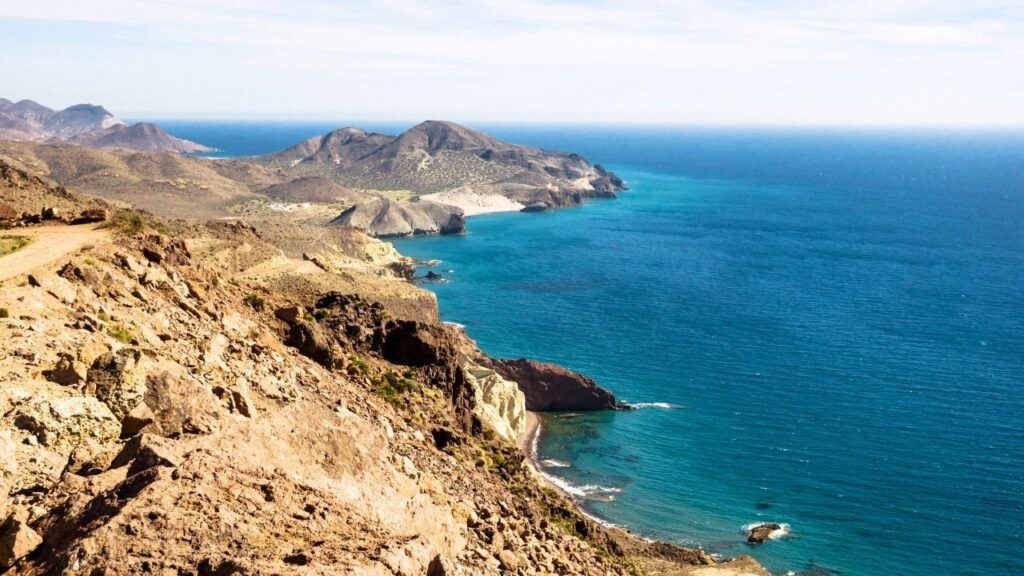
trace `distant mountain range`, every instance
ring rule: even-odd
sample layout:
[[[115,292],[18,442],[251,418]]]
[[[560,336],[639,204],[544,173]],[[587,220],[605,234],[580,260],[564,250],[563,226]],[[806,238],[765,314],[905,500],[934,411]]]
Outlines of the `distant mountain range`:
[[[0,97],[0,140],[25,141],[44,143],[64,143],[94,148],[113,148],[149,152],[170,152],[189,153],[208,152],[214,149],[190,141],[174,137],[156,125],[149,123],[140,123],[129,125],[101,106],[86,104],[79,104],[57,111],[30,100],[14,102]]]
[[[127,125],[101,107],[82,105],[58,112],[28,101],[16,103],[0,99],[0,140],[19,140],[23,142],[0,141],[0,159],[40,173],[67,187],[174,216],[188,218],[218,218],[233,214],[228,207],[261,199],[272,202],[325,204],[344,208],[324,223],[361,229],[376,237],[463,232],[466,216],[495,210],[480,205],[498,206],[497,210],[536,210],[577,205],[593,198],[612,198],[626,186],[616,175],[578,155],[507,143],[454,123],[428,120],[395,137],[348,127],[310,138],[280,152],[263,156],[220,160],[166,154],[156,157],[152,151],[196,151],[206,149],[173,137],[152,124]]]

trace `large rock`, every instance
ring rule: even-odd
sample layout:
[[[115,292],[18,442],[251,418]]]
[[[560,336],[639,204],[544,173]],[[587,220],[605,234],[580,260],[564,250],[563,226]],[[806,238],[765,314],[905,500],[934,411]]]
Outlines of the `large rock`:
[[[20,559],[32,552],[42,544],[42,539],[39,535],[20,519],[10,516],[0,527],[0,569],[8,568]]]
[[[749,526],[747,541],[749,543],[762,543],[768,540],[780,537],[788,531],[788,526],[783,524],[775,523],[762,523]]]
[[[331,224],[360,229],[374,237],[395,237],[434,234],[457,234],[465,232],[465,220],[463,211],[459,208],[427,200],[408,202],[380,198],[358,204],[342,212]]]
[[[525,396],[526,409],[530,411],[544,412],[549,411],[581,411],[615,409],[617,406],[614,394],[600,387],[590,378],[557,365],[522,358],[517,360],[501,360],[493,359],[485,362],[503,377],[517,383]]]
[[[146,366],[149,362],[139,350],[132,348],[126,348],[118,351],[104,354],[95,360],[88,373],[88,388],[97,398],[106,403],[116,418],[121,420],[142,401],[146,391]]]
[[[155,430],[166,436],[175,436],[184,433],[207,433],[218,429],[220,421],[219,401],[209,388],[199,382],[181,366],[172,362],[160,362],[147,371],[145,382],[146,386],[144,401],[153,413]]]
[[[504,378],[494,370],[469,363],[463,367],[468,381],[473,388],[475,396],[475,412],[479,418],[504,439],[514,442],[526,427],[526,410],[525,397],[516,383]]]
[[[93,397],[71,397],[65,398],[49,399],[39,398],[34,401],[23,404],[18,407],[14,419],[15,427],[34,433],[41,444],[57,450],[69,450],[86,439],[91,438],[102,441],[116,439],[120,433],[120,424],[105,403]]]

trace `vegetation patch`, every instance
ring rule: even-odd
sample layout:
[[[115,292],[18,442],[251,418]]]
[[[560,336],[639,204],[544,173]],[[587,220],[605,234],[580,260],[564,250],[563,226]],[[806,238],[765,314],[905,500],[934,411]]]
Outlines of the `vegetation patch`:
[[[0,308],[0,319],[2,319],[9,318],[10,314],[7,308]]]
[[[131,342],[133,338],[132,333],[124,327],[114,324],[116,325],[110,325],[107,330],[109,335],[121,342],[127,344]]]
[[[388,370],[385,372],[381,378],[376,378],[372,380],[374,391],[386,401],[397,406],[406,394],[420,392],[420,386],[417,382]]]
[[[262,311],[265,307],[265,300],[260,296],[254,293],[248,293],[244,298],[244,302],[252,308],[257,311]]]
[[[10,254],[26,246],[32,242],[31,238],[20,236],[8,236],[0,238],[0,257]]]

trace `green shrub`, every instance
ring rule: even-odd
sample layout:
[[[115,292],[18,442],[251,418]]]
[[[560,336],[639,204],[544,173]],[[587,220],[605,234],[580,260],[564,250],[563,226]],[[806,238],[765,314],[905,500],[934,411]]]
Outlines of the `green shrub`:
[[[262,311],[265,306],[265,300],[258,295],[253,293],[248,293],[244,298],[244,302],[252,308],[257,311]]]
[[[400,376],[389,370],[385,372],[382,378],[373,380],[375,392],[388,402],[394,405],[398,405],[402,397],[409,393],[418,392],[420,388],[419,384],[412,380]]]
[[[125,328],[115,324],[108,327],[108,334],[120,342],[127,344],[131,342],[133,338],[133,336],[131,332]]]
[[[9,318],[10,314],[7,308],[0,308],[0,318]]]

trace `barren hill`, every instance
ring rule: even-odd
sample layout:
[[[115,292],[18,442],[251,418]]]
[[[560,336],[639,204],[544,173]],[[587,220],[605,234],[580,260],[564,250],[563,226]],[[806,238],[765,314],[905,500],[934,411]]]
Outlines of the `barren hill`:
[[[30,100],[15,102],[0,98],[0,140],[39,142],[65,142],[77,145],[98,148],[117,148],[140,151],[170,151],[182,153],[209,152],[211,148],[172,136],[157,126],[146,123],[128,125],[101,106],[86,104],[73,105],[63,110],[57,111]]]
[[[295,174],[328,175],[343,183],[356,187],[384,190],[410,190],[417,194],[436,192],[467,185],[488,185],[496,192],[524,202],[544,201],[559,205],[572,205],[588,197],[614,197],[614,192],[624,188],[622,181],[599,167],[592,166],[579,155],[544,151],[533,147],[505,143],[490,136],[450,122],[426,121],[395,137],[348,128],[310,139],[284,151],[254,160],[264,164],[281,168]]]

